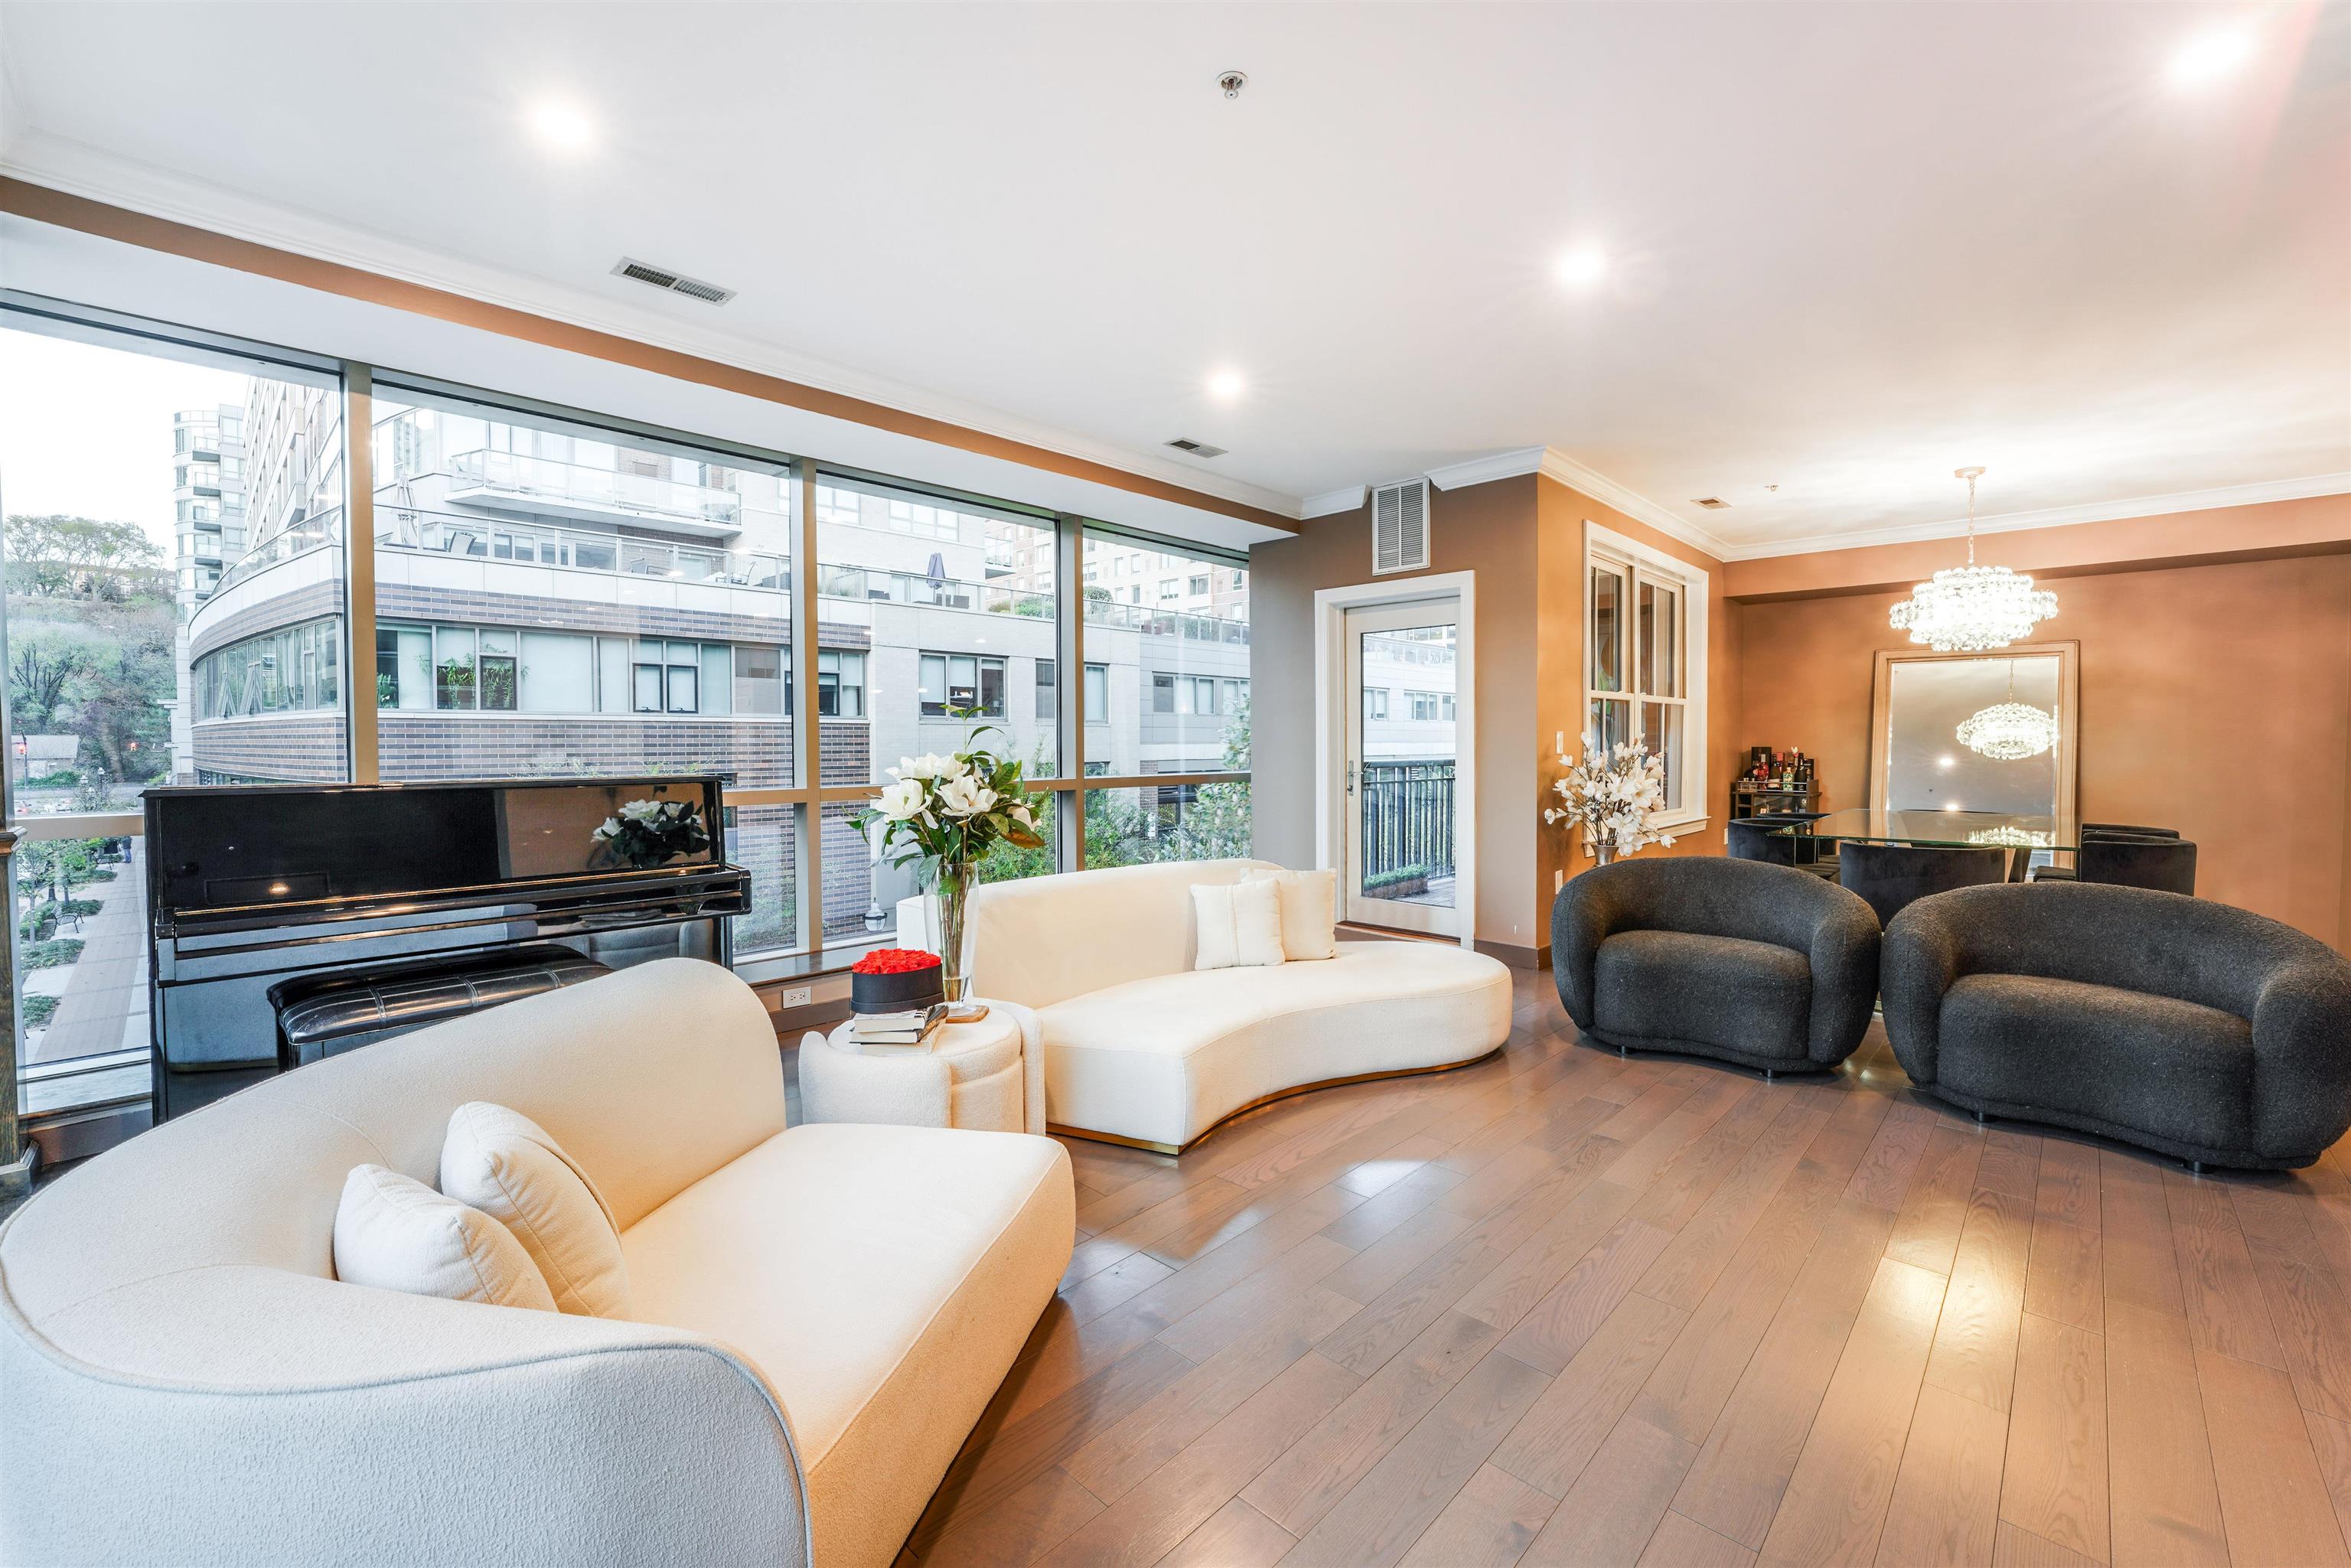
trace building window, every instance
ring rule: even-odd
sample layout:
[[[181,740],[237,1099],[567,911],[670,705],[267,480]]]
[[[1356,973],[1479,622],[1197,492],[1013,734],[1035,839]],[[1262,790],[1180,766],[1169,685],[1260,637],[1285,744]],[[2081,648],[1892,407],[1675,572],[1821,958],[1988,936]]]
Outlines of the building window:
[[[1152,711],[1158,714],[1173,714],[1176,710],[1176,676],[1171,673],[1155,673],[1152,677],[1153,692]]]
[[[821,717],[864,718],[865,657],[862,653],[821,649],[819,653],[818,712]]]
[[[1453,693],[1441,694],[1440,704],[1440,717],[1443,722],[1453,722],[1456,717],[1456,696]]]
[[[960,536],[960,517],[955,511],[943,507],[893,499],[887,504],[890,525],[893,530],[919,537],[953,541]]]
[[[1385,688],[1366,686],[1364,692],[1366,721],[1383,721],[1388,717],[1389,701],[1389,691]]]
[[[855,492],[820,485],[816,489],[816,504],[817,518],[820,525],[853,527],[861,524],[859,498]]]
[[[1217,713],[1216,697],[1216,682],[1212,677],[1197,676],[1185,676],[1176,683],[1176,712],[1185,715],[1212,716]]]
[[[1004,695],[1005,661],[1002,657],[926,652],[920,655],[920,713],[925,716],[955,716],[966,713],[997,718],[1005,716]]]
[[[1593,526],[1589,528],[1584,654],[1587,684],[1586,745],[1606,747],[1639,739],[1664,763],[1666,802],[1658,820],[1703,816],[1705,607],[1706,573]]]
[[[1191,577],[1188,581],[1187,591],[1194,596],[1206,596],[1209,591],[1209,577],[1204,573]]]
[[[196,719],[208,720],[281,713],[338,709],[340,705],[339,665],[341,633],[340,619],[330,617],[243,639],[202,656],[193,663],[191,678]]]
[[[1408,693],[1411,719],[1416,722],[1436,722],[1439,716],[1439,694],[1427,692],[1413,691]]]
[[[1035,703],[1034,716],[1040,724],[1049,724],[1056,721],[1058,695],[1055,662],[1050,659],[1035,660]]]
[[[1084,668],[1084,720],[1088,723],[1107,723],[1109,719],[1108,669],[1104,664],[1088,664]],[[1097,771],[1091,763],[1088,771]]]
[[[778,647],[737,645],[733,650],[733,707],[737,714],[778,716],[785,713],[788,662],[785,651]]]

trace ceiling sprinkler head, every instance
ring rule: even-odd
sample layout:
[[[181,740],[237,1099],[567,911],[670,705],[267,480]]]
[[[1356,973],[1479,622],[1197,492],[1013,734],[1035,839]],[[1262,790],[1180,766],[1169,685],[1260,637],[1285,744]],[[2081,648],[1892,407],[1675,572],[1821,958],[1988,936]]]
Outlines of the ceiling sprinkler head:
[[[1217,78],[1217,84],[1228,99],[1238,99],[1248,79],[1245,72],[1238,70],[1227,70],[1220,73]]]

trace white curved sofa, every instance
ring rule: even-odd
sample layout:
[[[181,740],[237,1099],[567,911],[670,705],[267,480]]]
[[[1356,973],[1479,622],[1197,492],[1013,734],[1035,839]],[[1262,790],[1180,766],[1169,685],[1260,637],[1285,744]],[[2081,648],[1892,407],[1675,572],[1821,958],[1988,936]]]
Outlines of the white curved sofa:
[[[786,1126],[776,1035],[754,993],[715,965],[668,959],[308,1066],[152,1131],[67,1175],[0,1228],[0,1562],[25,1563],[769,1563],[879,1568],[890,1563],[1052,1294],[1072,1248],[1072,1189],[1066,1154],[1052,1140],[1023,1134],[860,1125]],[[448,1113],[475,1098],[510,1105],[543,1125],[595,1177],[619,1221],[640,1321],[622,1322],[408,1295],[338,1282],[331,1265],[332,1220],[346,1171],[374,1161],[433,1182]]]
[[[1504,965],[1458,946],[1420,941],[1341,943],[1337,958],[1195,972],[1191,885],[1234,883],[1270,862],[1223,859],[1113,868],[983,885],[973,897],[973,973],[977,994],[1021,1002],[1038,1011],[1044,1042],[1046,1110],[1051,1131],[1178,1152],[1239,1111],[1283,1094],[1348,1080],[1465,1065],[1502,1046],[1510,1028],[1510,977]]]

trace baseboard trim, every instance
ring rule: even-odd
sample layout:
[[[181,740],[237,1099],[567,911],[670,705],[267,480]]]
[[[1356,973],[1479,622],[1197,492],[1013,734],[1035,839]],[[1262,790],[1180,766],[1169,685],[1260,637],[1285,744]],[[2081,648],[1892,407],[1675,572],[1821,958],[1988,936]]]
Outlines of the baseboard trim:
[[[1478,952],[1495,958],[1511,967],[1533,970],[1546,970],[1552,967],[1551,949],[1547,944],[1539,947],[1530,947],[1480,939],[1474,944]]]
[[[1177,1156],[1196,1147],[1238,1117],[1278,1101],[1317,1091],[1356,1083],[1452,1071],[1474,1066],[1500,1055],[1505,1047],[1498,1046],[1473,1058],[1428,1067],[1392,1070],[1334,1078],[1292,1086],[1258,1098],[1232,1110],[1188,1142],[1180,1145],[1138,1139],[1049,1122],[1047,1130],[1051,1134],[1134,1148]]]

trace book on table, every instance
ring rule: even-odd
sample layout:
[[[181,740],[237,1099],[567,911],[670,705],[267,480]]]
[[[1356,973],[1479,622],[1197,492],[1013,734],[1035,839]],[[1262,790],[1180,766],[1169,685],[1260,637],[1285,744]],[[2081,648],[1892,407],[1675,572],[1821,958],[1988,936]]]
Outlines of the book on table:
[[[884,1013],[863,1013],[853,1015],[851,1023],[851,1039],[862,1048],[880,1048],[909,1051],[926,1048],[931,1035],[945,1020],[948,1010],[946,1003],[937,1003],[925,1008]]]

